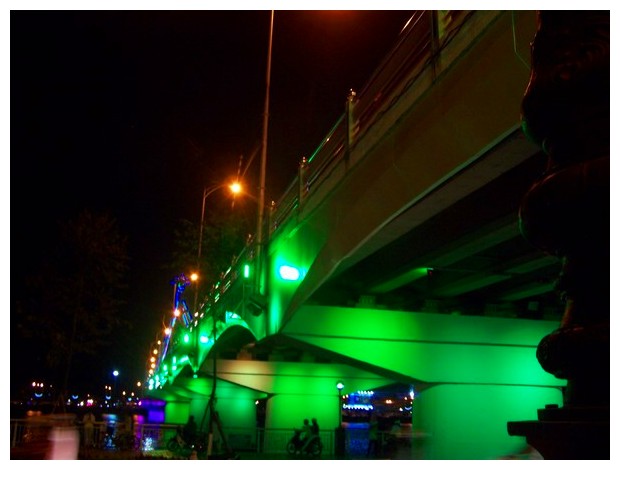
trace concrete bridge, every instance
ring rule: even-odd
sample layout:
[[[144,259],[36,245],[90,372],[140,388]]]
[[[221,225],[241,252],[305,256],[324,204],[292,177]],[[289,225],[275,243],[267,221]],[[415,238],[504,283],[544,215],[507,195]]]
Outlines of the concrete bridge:
[[[256,245],[248,244],[194,314],[187,312],[171,321],[171,335],[161,335],[147,396],[166,400],[166,422],[183,423],[191,413],[203,424],[215,389],[220,419],[226,428],[256,428],[256,402],[266,403],[265,428],[297,428],[303,418],[316,417],[322,428],[332,430],[339,425],[341,395],[396,384],[411,385],[415,395],[412,413],[413,430],[423,433],[422,459],[488,459],[516,453],[525,446],[523,438],[508,436],[506,422],[532,418],[544,404],[561,404],[564,382],[543,371],[535,356],[539,340],[558,327],[563,309],[553,290],[560,268],[558,259],[541,254],[519,234],[518,206],[528,188],[544,170],[546,157],[521,131],[520,106],[530,73],[530,46],[537,28],[534,11],[417,12],[364,89],[348,97],[343,115],[311,157],[300,163],[299,173],[281,199],[272,206],[264,229],[269,233],[258,259]]]

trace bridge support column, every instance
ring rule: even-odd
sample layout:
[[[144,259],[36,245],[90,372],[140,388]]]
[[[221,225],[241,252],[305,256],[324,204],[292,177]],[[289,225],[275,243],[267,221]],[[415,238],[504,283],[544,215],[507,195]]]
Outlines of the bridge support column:
[[[439,384],[424,390],[416,396],[413,408],[413,437],[411,441],[411,459],[461,460],[478,459],[494,459],[510,457],[525,453],[527,445],[524,439],[508,436],[505,423],[516,416],[530,417],[537,406],[541,404],[559,403],[561,399],[561,392],[559,388],[520,386],[462,384]]]
[[[233,389],[228,389],[217,397],[215,410],[218,414],[220,419],[223,431],[226,436],[231,447],[236,450],[240,448],[249,449],[255,449],[257,421],[257,413],[256,400],[261,396],[257,392],[237,386]]]
[[[267,400],[265,423],[266,434],[263,447],[265,452],[274,452],[285,451],[287,442],[292,437],[294,428],[300,428],[304,419],[316,418],[322,432],[333,431],[338,424],[340,403],[336,390],[334,386],[334,395],[293,394],[276,394]],[[331,444],[332,436],[322,436],[324,454],[331,454],[334,450],[333,444]]]
[[[172,424],[185,424],[190,414],[191,402],[185,399],[177,401],[173,401],[167,400],[165,407],[165,423]]]
[[[226,437],[229,446],[234,450],[256,448],[256,437],[257,419],[256,400],[266,395],[253,389],[234,384],[220,379],[217,384],[215,410],[218,414],[221,424],[223,433]],[[209,404],[212,388],[212,379],[203,377],[195,379],[177,378],[165,400],[165,423],[186,424],[190,414],[194,416],[200,432],[208,432],[210,416]],[[219,428],[215,426],[216,439],[219,438]]]

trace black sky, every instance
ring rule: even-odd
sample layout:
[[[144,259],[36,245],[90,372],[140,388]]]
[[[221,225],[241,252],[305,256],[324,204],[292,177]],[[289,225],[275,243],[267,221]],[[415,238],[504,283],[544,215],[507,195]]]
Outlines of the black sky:
[[[129,304],[126,311],[136,328],[111,352],[106,364],[142,376],[146,352],[171,302],[170,273],[161,266],[170,261],[172,230],[180,217],[199,222],[203,187],[235,175],[241,155],[247,161],[259,145],[261,136],[270,11],[12,11],[10,15],[10,75],[11,289],[16,291],[24,276],[36,271],[49,248],[48,235],[59,220],[75,217],[82,208],[111,212],[128,238],[131,265]],[[277,11],[275,15],[266,188],[267,201],[277,200],[294,177],[300,157],[310,155],[343,112],[348,89],[360,90],[395,42],[411,11]],[[259,160],[257,156],[248,170],[246,182],[256,195]],[[20,345],[11,344],[11,361],[15,363]],[[15,262],[15,252],[28,252]]]

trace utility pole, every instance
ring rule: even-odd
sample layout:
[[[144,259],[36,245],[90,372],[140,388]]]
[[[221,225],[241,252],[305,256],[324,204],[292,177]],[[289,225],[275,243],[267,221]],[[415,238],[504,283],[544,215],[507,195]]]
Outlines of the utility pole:
[[[262,150],[260,174],[259,198],[257,228],[256,280],[257,294],[263,294],[263,284],[262,277],[263,273],[264,237],[263,227],[264,221],[265,199],[266,168],[267,158],[268,123],[269,117],[269,104],[272,50],[274,15],[273,9],[271,13],[266,74],[266,89],[263,118]]]

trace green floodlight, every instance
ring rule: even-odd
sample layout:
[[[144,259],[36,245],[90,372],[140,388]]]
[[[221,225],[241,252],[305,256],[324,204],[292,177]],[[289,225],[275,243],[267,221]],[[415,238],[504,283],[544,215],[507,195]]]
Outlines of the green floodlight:
[[[243,269],[243,277],[247,279],[248,278],[250,278],[250,265],[248,264],[244,264]]]
[[[300,277],[300,273],[299,269],[288,265],[282,265],[278,270],[279,275],[282,280],[291,281],[297,281]]]

